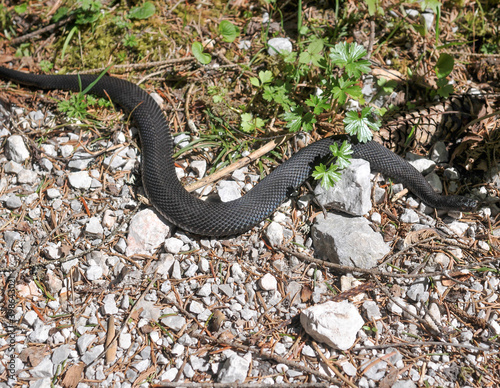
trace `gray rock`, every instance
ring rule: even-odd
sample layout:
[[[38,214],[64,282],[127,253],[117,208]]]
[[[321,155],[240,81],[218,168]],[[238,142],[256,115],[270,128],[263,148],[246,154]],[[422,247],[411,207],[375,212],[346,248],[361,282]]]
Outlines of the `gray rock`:
[[[7,249],[11,249],[14,243],[17,241],[21,240],[21,234],[15,231],[5,231],[3,237],[6,244]]]
[[[4,151],[6,156],[8,160],[11,160],[18,163],[22,163],[29,158],[30,154],[28,149],[25,144],[22,136],[18,135],[11,135],[7,140],[5,144]]]
[[[68,168],[75,170],[85,170],[93,159],[93,156],[83,150],[80,149],[75,152],[71,158],[71,159],[68,164]],[[72,154],[71,153],[74,147],[68,146],[72,148],[70,148],[65,151],[70,151],[68,156]]]
[[[435,162],[424,158],[421,158],[416,160],[408,162],[412,165],[412,166],[416,168],[421,174],[426,175],[435,170],[436,164]]]
[[[238,382],[242,383],[245,381],[250,366],[250,362],[244,358],[239,356],[235,352],[227,359],[219,370],[217,379],[219,383],[225,383],[223,384]]]
[[[64,361],[68,358],[71,350],[71,346],[69,345],[62,345],[55,349],[52,354],[52,362],[54,365],[58,365]]]
[[[93,348],[85,353],[81,358],[82,361],[87,365],[91,364],[102,352],[104,349],[104,345],[98,345]]]
[[[317,217],[311,232],[316,253],[320,258],[344,265],[354,266],[360,268],[373,268],[383,256],[388,253],[390,249],[384,242],[380,233],[374,232],[365,218],[354,218],[331,214],[328,214],[326,219],[321,215]]]
[[[376,302],[368,300],[367,300],[363,303],[363,307],[365,310],[369,319],[369,320],[376,319],[380,319],[382,315],[381,314],[380,310]]]
[[[78,338],[77,343],[77,348],[80,354],[82,355],[86,352],[89,345],[97,338],[96,335],[92,334],[84,334]]]
[[[370,196],[371,192],[370,173],[370,166],[367,161],[360,159],[353,159],[350,166],[343,170],[341,180],[335,184],[333,188],[326,190],[319,184],[314,191],[319,202],[324,206],[328,208],[333,208],[352,215],[363,215],[369,212],[372,206]]]
[[[358,331],[362,328],[364,321],[355,306],[346,300],[339,302],[330,301],[322,304],[315,305],[302,311],[300,317],[300,321],[306,332],[318,341],[341,350],[347,350],[353,345]]]
[[[416,302],[421,301],[424,295],[425,291],[425,279],[419,279],[413,283],[409,288],[407,292],[407,296],[411,299]]]
[[[443,141],[438,141],[433,145],[430,156],[431,160],[435,162],[436,163],[444,163],[449,161],[449,153],[445,144]]]
[[[270,56],[274,56],[280,54],[284,54],[291,53],[293,48],[290,40],[286,38],[273,38],[268,41],[268,53]]]
[[[53,364],[51,360],[50,361],[50,356],[46,356],[39,364],[30,370],[30,372],[33,377],[43,378],[48,377],[52,377],[53,375]]]
[[[22,206],[22,202],[20,198],[17,196],[13,194],[11,194],[7,199],[5,202],[5,206],[9,209],[16,209]]]
[[[438,175],[434,172],[431,173],[425,176],[426,179],[433,189],[438,193],[442,193],[443,191],[443,186],[441,181]]]

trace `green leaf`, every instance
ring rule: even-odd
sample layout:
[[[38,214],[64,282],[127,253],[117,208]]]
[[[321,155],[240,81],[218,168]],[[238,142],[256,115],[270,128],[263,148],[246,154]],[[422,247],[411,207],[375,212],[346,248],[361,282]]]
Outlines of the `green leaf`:
[[[334,186],[334,184],[340,180],[341,175],[338,171],[338,164],[330,164],[328,168],[321,162],[320,165],[316,166],[314,172],[313,170],[312,176],[317,180],[321,180],[321,186],[327,189]]]
[[[365,107],[361,112],[355,111],[350,111],[346,113],[346,116],[343,121],[345,125],[345,131],[349,134],[357,136],[358,140],[362,142],[366,142],[372,139],[372,131],[378,131],[380,127],[380,122],[375,122],[371,121],[369,117],[371,114],[371,107]]]
[[[345,42],[337,43],[334,48],[331,48],[330,58],[334,64],[345,69],[349,77],[359,78],[362,73],[368,73],[370,70],[370,61],[360,59],[367,54],[367,53],[363,46],[353,43],[349,44]]]
[[[239,28],[232,23],[226,20],[223,20],[219,25],[219,31],[222,36],[224,41],[230,43],[234,41],[240,33],[240,32]]]
[[[319,96],[314,95],[310,95],[309,99],[305,100],[306,105],[313,108],[313,114],[318,115],[322,113],[330,108],[330,105],[328,104],[326,99]]]
[[[273,75],[271,71],[267,70],[265,71],[259,71],[259,78],[262,85],[272,82],[273,78]]]
[[[311,131],[313,128],[313,124],[317,121],[314,116],[311,112],[304,114],[304,110],[302,106],[295,106],[290,111],[285,113],[284,117],[287,122],[286,127],[290,129],[290,132],[297,132],[302,129],[305,131]]]
[[[335,143],[329,147],[331,152],[333,156],[337,158],[336,163],[340,169],[346,168],[350,164],[350,160],[352,156],[353,152],[351,144],[346,141],[344,141],[339,149],[338,147],[338,143]]]
[[[454,58],[450,55],[445,53],[441,53],[439,58],[436,64],[435,69],[436,74],[439,79],[444,78],[448,76],[452,71],[454,66]]]
[[[421,7],[422,11],[426,11],[424,10],[428,8],[431,9],[435,14],[441,7],[441,1],[439,0],[425,0],[421,2]]]
[[[255,119],[251,113],[244,113],[240,115],[241,121],[241,122],[240,126],[242,131],[249,133],[255,131],[255,129],[261,128],[265,125],[265,121],[256,116]]]
[[[17,14],[22,14],[26,12],[28,3],[23,3],[15,6],[14,5],[14,9]]]
[[[251,84],[256,87],[260,87],[261,86],[260,83],[259,79],[255,77],[251,77],[250,80]]]
[[[209,64],[211,61],[211,55],[203,52],[203,45],[199,42],[194,42],[191,47],[192,52],[194,57],[201,63],[205,65]]]
[[[146,19],[154,15],[154,14],[156,10],[154,4],[150,2],[145,2],[142,6],[136,7],[131,10],[128,15],[129,20],[130,19]]]

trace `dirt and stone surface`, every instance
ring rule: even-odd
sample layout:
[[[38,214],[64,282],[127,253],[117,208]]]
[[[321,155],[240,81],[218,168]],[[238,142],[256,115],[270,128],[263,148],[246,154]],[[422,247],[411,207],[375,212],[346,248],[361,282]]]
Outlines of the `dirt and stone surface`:
[[[0,285],[4,291],[0,314],[0,387],[127,387],[138,386],[203,387],[267,386],[336,387],[491,387],[499,385],[499,281],[498,167],[490,162],[481,184],[453,161],[463,161],[457,153],[449,152],[449,142],[430,144],[426,155],[419,149],[407,156],[438,191],[454,192],[467,185],[466,193],[481,200],[477,210],[470,213],[435,211],[397,185],[370,171],[368,163],[355,160],[339,185],[327,193],[319,186],[313,192],[303,188],[276,210],[272,217],[243,235],[219,239],[191,235],[161,219],[145,199],[140,176],[141,150],[137,130],[124,113],[110,108],[92,111],[93,119],[71,120],[57,110],[57,101],[68,98],[65,93],[35,91],[2,81],[0,95]],[[207,67],[193,61],[188,42],[165,55],[167,60],[186,58],[186,62],[164,74],[160,65],[127,79],[144,84],[162,106],[173,129],[178,150],[203,137],[199,132],[208,117],[204,87],[231,82],[242,74],[233,67],[246,62],[263,46],[261,32],[268,19],[276,37],[285,38],[293,49],[297,36],[280,26],[279,14],[261,4],[242,2],[230,6],[237,16],[231,19],[242,28],[241,45],[232,55],[219,51]],[[224,201],[240,197],[261,179],[258,164],[252,164],[230,172],[220,180],[194,192],[203,198],[216,193]],[[177,176],[187,185],[209,175],[217,152],[210,147],[182,154],[177,160]],[[42,43],[32,56],[17,56],[6,38],[2,43],[1,65],[37,71],[36,63],[48,56],[48,50],[58,31],[35,37]],[[480,162],[488,157],[482,145],[492,140],[499,127],[494,98],[487,98],[482,120],[475,122],[472,148]],[[158,12],[155,27],[170,19],[179,42],[183,30],[181,18],[192,6],[168,1]],[[499,92],[495,78],[466,79],[466,66],[459,65],[455,75],[456,87]],[[33,20],[43,19],[34,7],[29,17],[13,16],[19,36],[38,29]],[[369,21],[359,17],[353,37],[359,44],[370,45]],[[390,93],[381,97],[375,85],[364,89],[365,99],[380,105],[395,97]],[[172,87],[171,78],[186,76],[201,91]],[[333,17],[326,11],[306,3],[304,14],[313,17]],[[185,24],[208,38],[212,33],[194,17]],[[426,39],[414,34],[407,55],[420,51]],[[297,148],[291,140],[280,149],[285,158]],[[200,12],[210,13],[210,5],[194,2]],[[453,6],[442,13],[447,21],[455,14]],[[252,97],[239,95],[241,78],[234,92],[241,101]],[[312,142],[315,134],[299,136],[301,142]],[[411,7],[415,19],[423,15],[418,7]],[[324,214],[319,204],[337,209]],[[346,12],[353,12],[353,2],[346,2]],[[442,26],[443,35],[457,26]]]

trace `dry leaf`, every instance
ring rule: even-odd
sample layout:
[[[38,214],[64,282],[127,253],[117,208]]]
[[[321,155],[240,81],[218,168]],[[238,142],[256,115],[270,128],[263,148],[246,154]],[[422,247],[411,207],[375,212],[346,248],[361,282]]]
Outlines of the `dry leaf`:
[[[312,296],[313,292],[312,288],[308,285],[304,285],[302,288],[301,293],[301,301],[304,303],[310,300]]]
[[[425,228],[427,229],[423,229],[414,231],[407,233],[407,234],[404,240],[405,246],[408,246],[413,244],[431,237],[439,237],[439,235],[435,230],[430,228]]]
[[[83,377],[83,371],[85,367],[85,365],[82,361],[81,363],[73,365],[67,370],[61,384],[64,388],[75,388],[81,381]]]

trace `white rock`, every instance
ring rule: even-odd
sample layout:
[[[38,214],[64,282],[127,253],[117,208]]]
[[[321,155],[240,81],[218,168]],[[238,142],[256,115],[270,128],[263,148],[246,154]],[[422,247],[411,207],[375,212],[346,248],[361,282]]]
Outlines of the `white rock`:
[[[163,242],[170,232],[170,227],[162,221],[152,209],[146,209],[137,213],[132,219],[130,223],[129,232],[127,238],[126,256],[132,256],[135,254],[151,254]]]
[[[104,231],[100,221],[98,217],[91,217],[87,223],[85,229],[85,233],[88,235],[99,237],[103,235]]]
[[[273,247],[277,247],[281,245],[283,243],[284,237],[283,233],[284,231],[282,226],[279,223],[272,221],[266,229],[265,232],[267,238],[269,242]]]
[[[86,352],[88,347],[97,337],[96,335],[92,334],[84,334],[78,338],[77,343],[77,348],[80,354],[82,355]]]
[[[276,290],[277,288],[277,281],[275,277],[269,273],[266,273],[261,279],[260,277],[259,283],[260,287],[265,291]]]
[[[166,239],[164,243],[164,247],[166,251],[172,254],[176,254],[180,252],[184,244],[182,240],[172,237],[167,239]]]
[[[198,178],[202,178],[205,174],[206,172],[207,164],[205,160],[194,160],[196,161],[192,161],[190,165],[193,170],[197,173],[198,177]]]
[[[30,333],[28,337],[31,342],[42,343],[46,342],[49,336],[49,332],[52,327],[51,325],[44,325],[41,321],[37,321],[34,326],[35,326],[34,330]]]
[[[291,53],[293,48],[290,40],[286,38],[273,38],[268,41],[268,54],[272,56],[274,56],[280,54],[284,54]]]
[[[88,189],[91,187],[92,179],[89,175],[87,171],[81,171],[77,172],[71,173],[68,175],[68,179],[70,184],[73,188],[82,189]]]
[[[4,151],[6,156],[8,160],[11,160],[18,163],[22,163],[29,158],[30,154],[21,135],[11,135],[7,140],[5,144]]]
[[[313,306],[302,311],[300,318],[301,323],[307,333],[318,341],[341,350],[347,350],[353,345],[358,331],[362,328],[364,321],[354,305],[345,300],[341,302],[333,302],[331,301]]]
[[[171,329],[176,332],[182,329],[182,327],[186,324],[186,320],[184,317],[177,315],[171,315],[161,319],[161,322],[167,327]]]
[[[53,199],[61,196],[61,194],[59,190],[54,188],[51,188],[46,191],[48,199]]]
[[[226,202],[237,199],[241,197],[241,187],[237,182],[233,181],[220,181],[217,185],[217,191],[220,198],[222,202]]]
[[[104,345],[98,345],[93,348],[85,353],[81,358],[82,361],[87,365],[91,364],[102,352],[104,349]]]
[[[92,281],[97,280],[101,278],[103,274],[103,270],[101,266],[99,265],[93,265],[89,266],[86,272],[86,276],[88,280]]]
[[[109,294],[104,297],[103,301],[103,305],[104,313],[112,315],[118,313],[118,308],[115,301],[115,295],[113,294]]]

